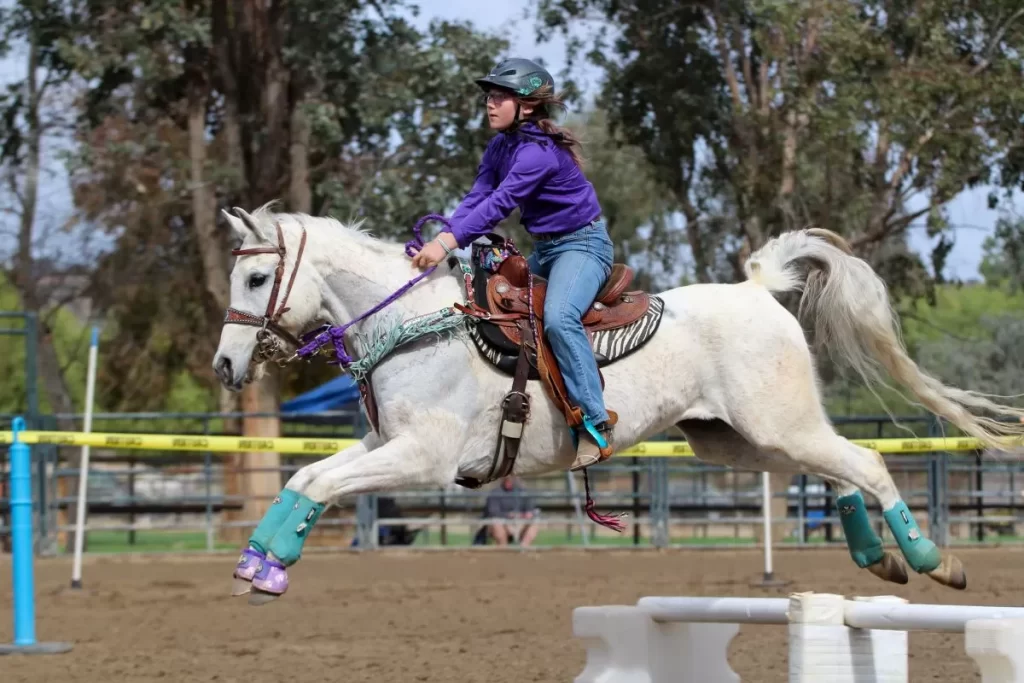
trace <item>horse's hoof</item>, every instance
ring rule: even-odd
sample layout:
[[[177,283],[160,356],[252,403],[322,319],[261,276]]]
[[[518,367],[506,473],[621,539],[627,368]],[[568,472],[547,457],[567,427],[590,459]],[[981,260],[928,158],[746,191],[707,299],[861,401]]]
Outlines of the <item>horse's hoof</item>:
[[[930,578],[943,585],[959,590],[964,590],[967,585],[967,581],[965,572],[961,562],[956,556],[950,555],[945,555],[942,560],[941,564],[935,569],[926,573]]]
[[[232,595],[236,597],[249,593],[251,588],[251,582],[259,569],[261,562],[266,558],[263,554],[251,547],[247,547],[242,552],[237,563],[233,576]]]
[[[909,580],[908,568],[902,557],[888,551],[885,551],[882,559],[874,564],[868,566],[867,569],[876,576],[886,581],[898,584],[907,584]]]
[[[283,595],[288,590],[288,578],[285,566],[276,560],[265,558],[260,563],[251,583],[251,591],[249,599],[249,603],[256,606],[265,604]]]

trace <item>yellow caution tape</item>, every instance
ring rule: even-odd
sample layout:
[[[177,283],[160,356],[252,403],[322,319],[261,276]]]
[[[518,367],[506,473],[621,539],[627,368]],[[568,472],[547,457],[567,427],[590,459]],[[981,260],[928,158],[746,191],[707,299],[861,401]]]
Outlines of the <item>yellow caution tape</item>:
[[[262,452],[332,454],[358,443],[356,439],[274,438],[186,435],[65,432],[25,431],[19,434],[20,440],[28,444],[50,444],[62,446],[89,446],[95,448],[130,449],[169,451],[236,452]],[[13,443],[13,432],[0,432],[0,444]]]
[[[169,451],[195,451],[220,453],[243,452],[271,452],[297,454],[333,454],[360,442],[355,439],[304,438],[287,437],[269,438],[220,436],[147,434],[24,431],[19,434],[21,441],[27,444],[51,444],[63,446],[88,446],[96,448]],[[947,437],[948,438],[851,440],[856,444],[883,453],[915,453],[945,451],[971,451],[980,449],[982,445],[979,440],[971,438]],[[615,455],[619,456],[658,457],[691,457],[695,454],[685,441],[652,441],[640,443]],[[0,445],[13,443],[13,433],[0,431]]]
[[[980,440],[969,438],[946,438],[907,439],[850,439],[857,445],[883,453],[916,453],[946,451],[973,451],[982,448]],[[695,454],[687,442],[658,441],[660,442],[643,442],[616,454],[616,456],[661,457],[691,457]]]

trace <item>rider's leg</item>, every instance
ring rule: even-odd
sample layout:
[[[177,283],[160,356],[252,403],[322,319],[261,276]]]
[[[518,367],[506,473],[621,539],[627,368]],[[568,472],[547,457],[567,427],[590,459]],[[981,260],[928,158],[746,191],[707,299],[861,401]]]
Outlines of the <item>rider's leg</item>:
[[[596,429],[607,446],[611,445],[611,427],[607,410],[604,403],[598,366],[581,320],[610,274],[613,256],[612,244],[602,222],[582,229],[571,235],[548,242],[539,242],[540,261],[546,264],[549,273],[544,308],[544,326],[547,339],[559,365],[569,398],[579,406],[585,416],[586,424]],[[599,461],[600,445],[588,430],[579,430],[579,446],[574,470]]]
[[[533,275],[547,278],[547,270],[541,262],[539,252],[535,250],[527,259],[528,266]]]

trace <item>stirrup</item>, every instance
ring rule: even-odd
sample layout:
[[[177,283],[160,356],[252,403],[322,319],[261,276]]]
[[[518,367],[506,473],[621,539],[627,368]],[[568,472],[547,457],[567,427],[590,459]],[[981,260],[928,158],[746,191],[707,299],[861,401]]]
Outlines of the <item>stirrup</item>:
[[[572,429],[573,440],[578,455],[568,470],[573,472],[583,470],[607,458],[611,454],[605,455],[610,446],[607,440],[596,428],[588,416],[583,416],[583,426],[594,442],[586,441],[588,451],[595,445],[597,449],[594,453],[589,452],[579,453],[581,443],[576,429]]]

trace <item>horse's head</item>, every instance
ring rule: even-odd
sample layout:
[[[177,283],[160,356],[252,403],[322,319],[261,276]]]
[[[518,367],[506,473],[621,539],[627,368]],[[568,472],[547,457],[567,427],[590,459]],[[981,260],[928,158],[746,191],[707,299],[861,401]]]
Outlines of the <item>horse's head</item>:
[[[240,390],[244,383],[258,380],[262,375],[264,363],[282,352],[282,347],[299,345],[298,334],[315,319],[320,307],[320,294],[314,269],[300,267],[306,254],[306,230],[293,215],[273,214],[262,207],[252,215],[236,207],[233,213],[223,212],[239,246],[231,252],[238,257],[230,275],[230,301],[213,366],[221,382],[230,389]]]

